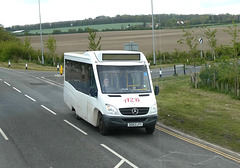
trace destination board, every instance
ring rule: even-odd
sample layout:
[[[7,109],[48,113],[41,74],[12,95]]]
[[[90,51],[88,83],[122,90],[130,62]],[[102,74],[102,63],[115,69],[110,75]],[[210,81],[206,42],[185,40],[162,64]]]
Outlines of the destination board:
[[[119,60],[123,61],[124,60],[128,60],[126,61],[131,60],[140,60],[140,54],[102,54],[102,60],[104,61],[109,60],[107,61],[111,60],[114,61]]]

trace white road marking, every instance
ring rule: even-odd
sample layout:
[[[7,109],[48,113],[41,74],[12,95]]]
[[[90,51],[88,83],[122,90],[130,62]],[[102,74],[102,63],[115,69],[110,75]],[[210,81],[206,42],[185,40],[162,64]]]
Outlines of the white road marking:
[[[104,148],[108,150],[115,155],[121,159],[121,161],[114,167],[117,168],[123,163],[124,162],[125,162],[130,165],[130,166],[134,168],[138,168],[138,167],[126,159],[116,152],[104,144],[102,144],[100,145],[104,147]],[[116,167],[117,165],[118,167]]]
[[[18,89],[14,87],[13,88],[13,89],[20,93],[22,92]]]
[[[7,142],[8,138],[1,128],[0,127],[0,132],[3,137]]]
[[[3,80],[1,79],[0,79],[1,82]]]
[[[55,115],[57,115],[57,114],[43,105],[40,106],[42,107],[51,113]]]
[[[4,82],[5,84],[9,86],[12,86],[10,84],[5,81]]]
[[[41,77],[44,82],[54,85],[58,85],[56,84],[51,82],[44,77]]]
[[[36,102],[36,100],[29,96],[25,94],[25,98],[26,97],[35,102]]]
[[[119,168],[124,162],[124,160],[122,160],[113,168]]]
[[[65,122],[71,126],[79,131],[85,135],[89,135],[87,133],[82,130],[71,123],[69,121],[65,120],[63,121]]]

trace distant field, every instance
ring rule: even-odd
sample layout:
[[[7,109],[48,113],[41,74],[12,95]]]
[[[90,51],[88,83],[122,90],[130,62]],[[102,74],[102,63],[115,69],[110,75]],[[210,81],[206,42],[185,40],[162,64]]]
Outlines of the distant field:
[[[61,28],[44,29],[44,26],[43,29],[43,33],[52,33],[54,29],[55,30],[61,30],[61,32],[68,32],[69,29],[74,29],[78,30],[80,28],[84,30],[84,29],[88,27],[93,29],[97,29],[97,30],[101,31],[105,29],[121,29],[122,27],[126,28],[128,25],[132,26],[137,25],[141,25],[144,23],[140,22],[131,22],[127,23],[123,23],[107,24],[95,25],[79,26],[72,26]],[[38,29],[36,30],[30,30],[29,33],[32,34],[39,34],[40,32],[40,30]]]
[[[102,47],[102,50],[124,50],[124,43],[128,43],[131,41],[133,41],[139,45],[139,50],[146,54],[152,53],[153,45],[152,34],[152,30],[139,30],[135,31],[121,31],[101,32],[97,32],[97,37],[102,37],[101,43]],[[162,30],[155,30],[155,46],[156,50],[160,50],[162,52],[174,52],[176,48],[181,51],[187,51],[188,47],[185,45],[181,45],[176,42],[183,37],[183,33],[181,29],[164,29]],[[54,35],[57,42],[57,52],[60,57],[62,53],[72,51],[84,51],[88,50],[88,33],[76,33],[74,34],[66,34]],[[218,31],[217,35],[218,43],[221,44],[226,44],[224,45],[230,44],[231,38],[228,34],[222,31],[228,27],[214,27]],[[208,49],[207,39],[203,35],[205,30],[201,28],[196,29],[192,29],[195,36],[203,37],[203,50]],[[30,36],[31,38],[32,47],[35,49],[41,49],[41,43],[40,36]],[[49,37],[48,35],[44,35],[42,40],[46,41]],[[20,39],[24,41],[25,37],[23,35]],[[199,44],[198,48],[200,51],[201,47]],[[46,51],[46,49],[43,50]]]

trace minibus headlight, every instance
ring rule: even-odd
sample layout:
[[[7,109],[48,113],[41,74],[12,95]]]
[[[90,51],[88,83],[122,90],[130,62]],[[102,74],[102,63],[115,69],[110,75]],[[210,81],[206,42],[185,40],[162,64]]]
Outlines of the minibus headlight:
[[[118,115],[118,111],[117,110],[114,106],[107,104],[106,105],[106,110],[108,114],[117,115]]]
[[[151,106],[150,111],[149,113],[152,114],[157,114],[157,103],[155,103]]]

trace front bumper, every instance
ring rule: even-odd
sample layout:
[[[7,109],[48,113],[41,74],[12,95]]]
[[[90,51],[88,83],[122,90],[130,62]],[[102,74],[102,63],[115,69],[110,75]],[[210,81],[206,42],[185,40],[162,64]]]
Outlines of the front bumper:
[[[108,129],[121,128],[129,128],[128,125],[128,123],[143,123],[143,126],[139,126],[142,127],[150,127],[155,126],[156,123],[158,119],[158,115],[143,116],[139,117],[140,116],[135,117],[131,117],[113,116],[103,115],[103,120],[105,124],[105,125]],[[138,125],[137,127],[139,127]]]

